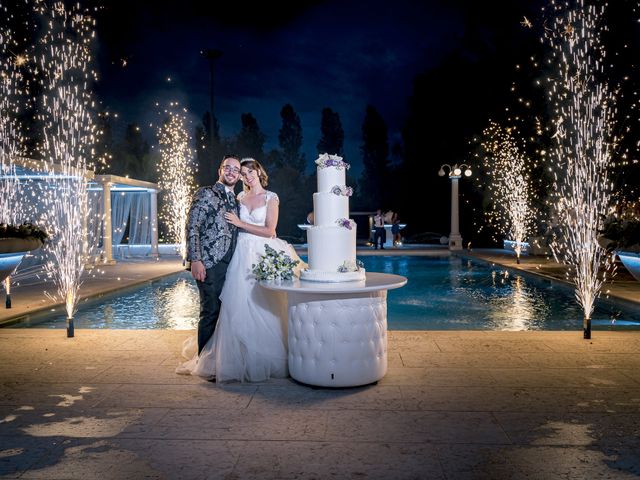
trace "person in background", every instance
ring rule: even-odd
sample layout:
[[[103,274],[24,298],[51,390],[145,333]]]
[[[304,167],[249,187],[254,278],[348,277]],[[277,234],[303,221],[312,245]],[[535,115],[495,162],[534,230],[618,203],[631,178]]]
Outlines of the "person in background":
[[[400,227],[400,221],[398,217],[397,213],[394,213],[392,223],[391,232],[393,236],[393,243],[394,247],[399,247],[402,243],[402,237],[400,233],[401,228]]]
[[[384,244],[386,241],[386,231],[384,227],[385,223],[384,215],[382,214],[382,210],[378,209],[373,219],[374,221],[374,246],[377,251],[378,247],[378,240],[380,240],[380,248],[384,250]]]

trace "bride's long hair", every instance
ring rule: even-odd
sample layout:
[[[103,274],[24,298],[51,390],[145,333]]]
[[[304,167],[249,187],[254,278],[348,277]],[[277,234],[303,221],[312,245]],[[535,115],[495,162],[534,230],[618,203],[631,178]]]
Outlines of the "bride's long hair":
[[[252,158],[243,158],[240,163],[241,167],[249,168],[257,172],[260,183],[263,188],[266,188],[268,184],[268,175],[266,171],[262,165],[256,160]],[[243,182],[243,187],[244,191],[248,191],[249,189]]]

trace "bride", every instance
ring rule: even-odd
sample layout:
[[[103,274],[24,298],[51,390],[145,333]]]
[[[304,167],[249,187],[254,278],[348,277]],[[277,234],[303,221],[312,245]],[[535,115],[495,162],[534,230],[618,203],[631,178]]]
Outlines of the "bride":
[[[268,175],[259,162],[251,158],[241,160],[241,178],[245,189],[236,197],[240,204],[239,217],[233,213],[225,213],[226,220],[240,229],[237,244],[228,268],[221,296],[222,306],[215,333],[197,356],[197,342],[192,338],[188,339],[183,347],[183,355],[190,360],[178,367],[177,372],[213,378],[218,382],[234,380],[243,381],[263,381],[273,377],[279,378],[288,376],[287,359],[287,305],[286,294],[265,289],[257,285],[252,269],[252,264],[257,264],[264,253],[266,244],[278,251],[284,250],[293,260],[300,260],[292,246],[284,241],[276,238],[276,228],[278,220],[279,200],[277,194],[266,190]],[[302,267],[302,261],[296,268],[296,274]]]

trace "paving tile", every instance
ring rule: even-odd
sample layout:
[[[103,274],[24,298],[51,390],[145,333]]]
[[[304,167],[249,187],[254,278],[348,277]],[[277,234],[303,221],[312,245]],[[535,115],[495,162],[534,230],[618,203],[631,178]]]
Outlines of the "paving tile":
[[[498,384],[491,371],[470,368],[466,369],[456,368],[406,367],[389,367],[386,376],[377,383],[380,385],[426,385],[449,386],[485,386]]]
[[[489,371],[498,386],[541,387],[555,387],[572,386],[602,388],[633,387],[640,387],[640,375],[638,375],[638,381],[634,381],[622,372],[611,368],[596,369],[590,368],[548,368],[524,369],[516,371],[508,369],[493,369]]]
[[[0,478],[18,478],[27,470],[36,463],[51,452],[59,448],[62,440],[58,438],[35,438],[24,436],[0,436]]]
[[[637,450],[640,445],[640,415],[632,413],[609,414],[605,415],[598,413],[580,413],[572,412],[559,414],[549,413],[545,414],[506,412],[495,412],[494,416],[507,434],[513,443],[521,445],[535,445],[582,446],[595,445],[606,446],[615,448],[625,444]]]
[[[371,411],[343,410],[328,413],[326,440],[334,441],[408,443],[420,442],[443,443],[507,443],[508,438],[491,414],[484,412],[433,412]]]
[[[525,362],[528,367],[535,368],[619,368],[622,366],[631,367],[640,366],[640,355],[636,354],[619,354],[577,353],[556,353],[552,354],[538,353],[516,353],[521,361]]]
[[[164,385],[148,384],[141,389],[140,385],[132,384],[119,385],[95,404],[102,408],[147,408],[151,407],[160,408],[194,408],[231,409],[246,408],[250,401],[257,387],[253,386],[220,387],[210,382],[203,381],[197,384],[173,385]]]
[[[8,407],[0,407],[0,436],[13,437],[27,436],[32,437],[98,438],[108,438],[118,436],[144,436],[162,418],[167,414],[168,409],[107,409],[83,406],[74,408],[70,408],[50,406],[37,408],[25,407],[12,408]]]
[[[498,340],[488,336],[484,338],[464,339],[438,339],[434,341],[442,352],[459,353],[490,353],[494,352],[499,353],[522,352],[548,352],[552,350],[542,341],[532,341]]]
[[[154,468],[146,458],[140,456],[136,453],[121,447],[117,443],[110,440],[90,440],[85,441],[79,440],[67,440],[60,450],[45,456],[28,470],[21,478],[30,479],[63,480],[71,479],[86,480],[121,479],[163,479],[168,478],[164,473]]]
[[[244,442],[226,441],[213,441],[189,439],[185,440],[129,440],[117,439],[114,443],[121,449],[135,454],[137,458],[144,459],[153,471],[161,474],[160,478],[185,480],[226,479],[234,478],[233,469],[237,464],[242,452],[249,450]]]
[[[164,365],[114,365],[93,378],[94,383],[107,383],[130,384],[162,384],[167,385],[200,384],[204,381],[200,377],[188,375],[179,375],[175,373],[175,367]]]
[[[463,368],[472,368],[481,366],[484,368],[499,368],[507,366],[511,368],[525,367],[530,366],[525,359],[521,358],[522,354],[516,353],[492,353],[488,352],[484,353],[423,353],[401,352],[404,367],[424,367]]]
[[[251,403],[251,407],[267,407],[274,406],[292,408],[332,410],[347,408],[352,409],[385,410],[402,409],[402,399],[399,387],[394,385],[375,385],[362,387],[338,389],[321,388],[317,389],[307,386],[293,384],[286,386],[279,386],[263,385],[258,388]]]
[[[32,383],[6,383],[0,384],[0,405],[9,406],[52,406],[59,405],[63,407],[69,407],[81,405],[92,405],[111,393],[117,387],[113,385],[106,385],[70,383],[53,384],[34,382]]]
[[[88,362],[83,365],[69,365],[56,360],[55,361],[37,365],[19,366],[15,365],[7,368],[3,373],[0,373],[0,383],[8,382],[11,383],[60,383],[91,382],[100,377],[101,374],[111,367],[109,364],[101,364]]]
[[[604,479],[621,480],[638,478],[632,473],[611,466],[611,462],[615,462],[615,457],[589,447],[555,447],[448,445],[438,447],[440,461],[447,478],[465,480],[527,479],[534,480],[569,480]]]
[[[284,408],[251,408],[245,409],[172,409],[148,430],[139,434],[144,437],[168,439],[225,440],[278,440],[283,441],[324,440],[327,412]]]
[[[423,386],[401,386],[405,410],[470,411],[494,411],[557,412],[588,412],[619,413],[625,411],[640,412],[640,389],[603,389],[568,387],[559,388],[517,387],[449,387]]]
[[[349,478],[396,479],[410,479],[439,480],[445,478],[439,463],[435,445],[424,444],[392,444],[384,442],[347,443],[309,442],[247,442],[242,451],[230,478],[247,480],[256,479],[264,480]],[[218,478],[216,473],[207,478]]]

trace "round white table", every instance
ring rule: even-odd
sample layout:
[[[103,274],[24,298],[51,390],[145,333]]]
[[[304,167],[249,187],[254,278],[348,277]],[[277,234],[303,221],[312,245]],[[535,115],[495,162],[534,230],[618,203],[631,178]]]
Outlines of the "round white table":
[[[268,289],[287,292],[288,302],[288,364],[291,377],[304,384],[328,387],[346,387],[364,385],[379,381],[387,372],[387,291],[405,286],[408,278],[398,275],[379,273],[366,273],[366,280],[353,282],[329,283],[302,281],[298,279],[286,281],[261,281],[259,285]]]

